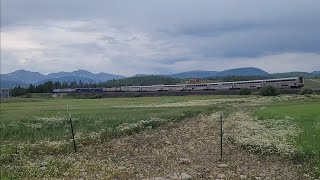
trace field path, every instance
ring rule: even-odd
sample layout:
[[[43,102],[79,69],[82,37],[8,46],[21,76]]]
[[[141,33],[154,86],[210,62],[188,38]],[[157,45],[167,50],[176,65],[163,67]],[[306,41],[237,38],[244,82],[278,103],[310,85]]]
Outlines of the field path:
[[[238,179],[242,178],[251,179],[308,179],[303,173],[303,166],[299,165],[294,165],[283,158],[273,155],[260,155],[246,151],[230,143],[225,143],[224,148],[224,160],[220,163],[219,119],[216,113],[206,117],[200,117],[178,123],[170,124],[155,130],[150,129],[142,133],[110,140],[109,142],[99,145],[84,147],[83,151],[94,156],[98,159],[109,159],[113,165],[122,171],[117,175],[119,179],[216,179]]]

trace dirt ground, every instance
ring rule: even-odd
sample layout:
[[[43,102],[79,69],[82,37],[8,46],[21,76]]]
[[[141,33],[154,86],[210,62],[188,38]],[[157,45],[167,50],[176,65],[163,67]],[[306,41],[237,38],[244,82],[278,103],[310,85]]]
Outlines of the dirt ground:
[[[306,172],[309,168],[301,164],[295,164],[291,161],[276,155],[263,155],[247,151],[232,143],[225,141],[224,146],[223,162],[220,161],[219,119],[216,114],[206,117],[199,117],[178,123],[174,123],[155,129],[149,129],[139,134],[113,139],[105,143],[88,147],[84,147],[83,152],[94,155],[96,159],[108,159],[116,166],[121,169],[121,173],[115,176],[116,179],[196,179],[293,179],[312,179]]]

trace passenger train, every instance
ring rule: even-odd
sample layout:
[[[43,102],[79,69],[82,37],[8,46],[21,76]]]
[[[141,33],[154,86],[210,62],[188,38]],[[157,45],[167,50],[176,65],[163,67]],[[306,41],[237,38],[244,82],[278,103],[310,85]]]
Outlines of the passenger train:
[[[239,90],[244,88],[253,89],[259,89],[265,86],[273,86],[280,89],[295,88],[300,88],[304,86],[304,81],[303,77],[294,77],[290,78],[271,79],[261,80],[244,81],[228,82],[207,83],[195,84],[187,84],[167,85],[163,85],[141,86],[124,86],[120,87],[102,88],[86,88],[64,89],[54,89],[52,93],[77,93],[100,92],[144,92],[167,91],[192,91],[215,90]]]

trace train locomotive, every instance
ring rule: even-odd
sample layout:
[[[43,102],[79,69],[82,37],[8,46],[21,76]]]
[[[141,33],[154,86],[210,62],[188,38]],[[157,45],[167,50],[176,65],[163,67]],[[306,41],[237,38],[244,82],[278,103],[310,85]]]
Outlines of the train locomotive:
[[[303,77],[294,77],[290,78],[269,79],[261,80],[244,81],[228,82],[207,83],[193,84],[188,84],[166,85],[139,86],[127,86],[104,88],[90,88],[58,89],[54,89],[52,93],[92,93],[113,92],[141,92],[164,91],[197,91],[220,90],[239,90],[244,88],[253,89],[259,89],[265,86],[273,86],[280,89],[296,88],[300,88],[304,86],[304,81]]]

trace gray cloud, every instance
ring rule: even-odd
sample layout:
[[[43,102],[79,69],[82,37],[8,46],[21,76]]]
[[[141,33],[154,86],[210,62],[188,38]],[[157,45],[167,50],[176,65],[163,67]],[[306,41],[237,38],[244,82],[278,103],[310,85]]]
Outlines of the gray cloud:
[[[33,0],[20,1],[16,0],[1,0],[1,72],[4,73],[19,69],[25,69],[48,73],[54,71],[70,71],[78,69],[85,69],[95,72],[105,72],[129,75],[140,73],[170,73],[196,69],[211,70],[220,70],[237,67],[254,66],[273,72],[298,70],[305,71],[319,70],[320,40],[318,33],[320,29],[320,2],[316,0],[300,1],[301,0],[267,1],[245,0],[217,1],[208,0],[194,1],[172,1],[168,0],[158,1],[144,0],[140,1],[82,0],[57,0],[53,1]]]

